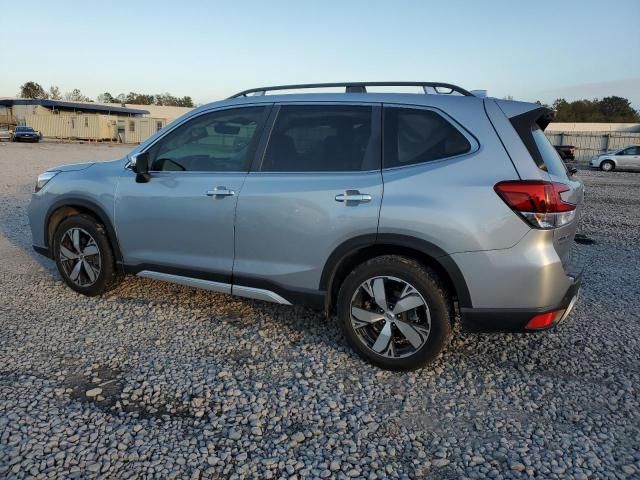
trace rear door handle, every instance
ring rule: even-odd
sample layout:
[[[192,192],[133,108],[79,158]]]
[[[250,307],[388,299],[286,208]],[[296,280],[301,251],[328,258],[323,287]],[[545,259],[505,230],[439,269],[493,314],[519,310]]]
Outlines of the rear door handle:
[[[206,193],[207,196],[223,197],[224,196],[231,196],[235,195],[235,191],[227,189],[227,187],[223,186],[217,186],[212,190],[208,190]]]
[[[335,200],[339,202],[346,202],[347,204],[366,203],[370,202],[372,199],[372,195],[360,193],[358,190],[346,190],[344,194],[339,194],[335,196]]]

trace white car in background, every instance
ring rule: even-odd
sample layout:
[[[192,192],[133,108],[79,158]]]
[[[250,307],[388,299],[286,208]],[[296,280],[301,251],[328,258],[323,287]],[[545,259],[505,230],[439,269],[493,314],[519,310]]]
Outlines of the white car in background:
[[[640,169],[640,145],[630,145],[614,151],[607,152],[603,154],[595,155],[590,162],[590,167],[594,168],[598,168],[603,171],[608,172],[617,169]]]

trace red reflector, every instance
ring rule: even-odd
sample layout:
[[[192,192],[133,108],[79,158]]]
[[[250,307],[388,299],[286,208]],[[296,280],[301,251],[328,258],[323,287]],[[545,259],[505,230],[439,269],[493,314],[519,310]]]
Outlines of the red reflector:
[[[535,330],[548,328],[552,326],[562,310],[554,311],[536,315],[526,324],[525,329],[531,330]]]
[[[494,187],[495,192],[513,209],[519,212],[544,213],[555,213],[571,211],[576,209],[576,205],[562,200],[560,193],[571,190],[565,184],[554,182],[531,180],[523,180],[519,181],[505,181],[497,183]]]

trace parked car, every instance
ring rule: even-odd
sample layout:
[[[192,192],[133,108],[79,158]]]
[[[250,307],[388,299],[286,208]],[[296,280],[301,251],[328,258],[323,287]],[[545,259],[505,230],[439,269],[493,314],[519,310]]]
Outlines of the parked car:
[[[226,100],[199,107],[154,135],[124,158],[109,162],[62,165],[39,175],[28,212],[35,250],[54,259],[67,286],[89,296],[102,294],[128,274],[288,305],[308,305],[337,315],[347,340],[362,357],[386,369],[412,369],[432,361],[447,344],[456,315],[476,330],[534,331],[549,328],[566,319],[575,303],[581,281],[581,269],[572,252],[583,200],[583,184],[569,174],[543,132],[551,117],[551,111],[536,104],[476,97],[460,87],[437,83],[401,83],[420,86],[434,94],[367,93],[366,87],[398,85],[378,82],[274,87],[246,90]],[[277,95],[277,90],[345,86],[345,93]]]
[[[11,138],[13,142],[20,141],[27,141],[38,142],[42,139],[42,134],[38,131],[28,126],[17,126],[12,133],[12,137]]]
[[[590,162],[590,168],[598,168],[603,171],[608,172],[617,168],[628,169],[640,169],[640,145],[630,145],[620,149],[593,156]]]
[[[3,140],[10,141],[11,139],[11,134],[8,128],[6,127],[0,126],[0,141],[5,141]]]
[[[559,145],[554,147],[560,156],[563,161],[568,162],[575,162],[575,146],[571,145]]]

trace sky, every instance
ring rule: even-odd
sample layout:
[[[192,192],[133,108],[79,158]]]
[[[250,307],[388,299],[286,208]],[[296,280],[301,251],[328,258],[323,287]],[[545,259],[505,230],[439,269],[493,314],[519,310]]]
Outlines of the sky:
[[[560,97],[570,100],[617,95],[629,98],[637,109],[640,105],[640,0],[546,0],[524,1],[490,0],[389,0],[317,0],[155,1],[140,0],[97,2],[57,0],[24,2],[0,0],[3,21],[0,30],[0,96],[16,96],[22,83],[32,79],[46,88],[57,84],[63,92],[77,88],[92,99],[105,90],[115,95],[132,91],[151,94],[169,92],[177,96],[190,95],[198,104],[217,100],[249,87],[284,84],[344,81],[439,81],[457,84],[467,89],[488,89],[488,95],[549,103]]]

